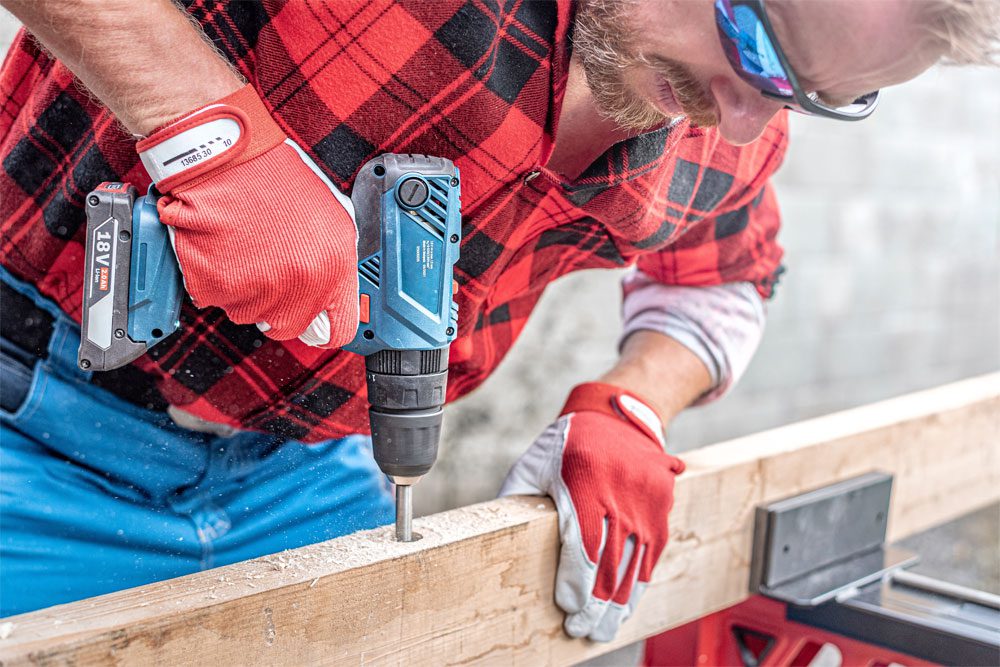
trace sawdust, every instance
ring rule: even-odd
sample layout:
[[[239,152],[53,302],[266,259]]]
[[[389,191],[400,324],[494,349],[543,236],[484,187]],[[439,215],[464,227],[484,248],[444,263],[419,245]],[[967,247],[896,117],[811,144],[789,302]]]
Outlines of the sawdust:
[[[201,591],[202,599],[214,600],[231,597],[230,587],[258,590],[299,583],[314,589],[323,577],[359,567],[400,558],[529,521],[552,511],[552,505],[539,502],[539,498],[507,498],[414,519],[414,531],[423,535],[423,539],[409,543],[397,542],[393,525],[359,532],[332,540],[259,558],[212,579]]]
[[[16,626],[13,622],[5,622],[0,625],[0,640],[6,639],[10,637],[13,633]]]
[[[414,531],[423,535],[423,539],[407,543],[396,541],[393,525],[359,532],[330,541],[277,555],[268,560],[273,569],[297,571],[315,571],[316,566],[331,566],[336,570],[345,570],[381,561],[399,558],[430,548],[445,545],[508,526],[517,519],[528,520],[549,509],[549,505],[537,503],[537,498],[526,502],[522,499],[507,499],[471,506],[413,520]]]
[[[265,624],[265,629],[264,636],[266,645],[271,646],[273,645],[277,635],[276,628],[273,619],[273,613],[271,608],[264,608]]]
[[[320,579],[316,574],[333,573],[388,560],[393,560],[432,548],[446,545],[509,526],[519,521],[528,521],[550,510],[551,505],[539,503],[537,498],[507,498],[413,519],[413,529],[424,537],[414,542],[396,542],[395,527],[390,525],[359,532],[332,540],[265,557],[253,562],[259,566],[245,573],[243,583],[254,589],[254,581],[266,577],[273,578],[275,572],[281,572],[280,579],[301,577],[312,589]],[[225,577],[220,577],[219,581],[225,583]]]

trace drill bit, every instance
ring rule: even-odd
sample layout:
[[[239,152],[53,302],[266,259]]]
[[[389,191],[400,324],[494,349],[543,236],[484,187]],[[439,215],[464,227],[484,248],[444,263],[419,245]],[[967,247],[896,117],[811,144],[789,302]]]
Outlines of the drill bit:
[[[396,484],[396,519],[395,528],[397,541],[406,542],[414,541],[414,536],[412,532],[412,485],[404,484]]]

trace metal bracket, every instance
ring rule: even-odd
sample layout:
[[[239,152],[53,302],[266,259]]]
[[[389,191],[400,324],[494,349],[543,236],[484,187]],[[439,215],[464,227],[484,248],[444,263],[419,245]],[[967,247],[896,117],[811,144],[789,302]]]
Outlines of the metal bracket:
[[[757,508],[750,585],[751,591],[787,603],[787,619],[880,645],[931,661],[949,664],[996,664],[1000,651],[1000,595],[967,589],[902,570],[918,561],[916,555],[884,544],[892,482],[891,475],[875,472]]]
[[[914,564],[918,558],[909,552],[884,545],[893,476],[879,472],[873,472],[813,491],[758,507],[756,515],[750,589],[754,592],[798,606],[815,606],[834,598],[840,593],[882,578],[887,572]]]

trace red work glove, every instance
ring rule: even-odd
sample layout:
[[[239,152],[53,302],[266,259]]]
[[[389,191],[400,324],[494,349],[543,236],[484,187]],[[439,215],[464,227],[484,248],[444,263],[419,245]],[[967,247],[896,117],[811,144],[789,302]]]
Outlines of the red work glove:
[[[501,488],[500,495],[550,495],[558,510],[562,546],[556,581],[556,602],[567,614],[564,626],[568,635],[609,642],[634,609],[668,540],[668,514],[673,503],[674,476],[684,471],[684,463],[664,451],[660,419],[646,403],[621,388],[601,383],[587,383],[573,389],[558,419],[531,446],[514,465]]]
[[[282,341],[300,336],[305,343],[336,348],[353,339],[358,325],[357,233],[351,201],[337,190],[298,146],[278,127],[252,86],[247,86],[162,128],[136,146],[143,163],[163,196],[157,205],[161,221],[168,225],[187,291],[198,307],[220,306],[234,323],[255,323],[271,337]]]

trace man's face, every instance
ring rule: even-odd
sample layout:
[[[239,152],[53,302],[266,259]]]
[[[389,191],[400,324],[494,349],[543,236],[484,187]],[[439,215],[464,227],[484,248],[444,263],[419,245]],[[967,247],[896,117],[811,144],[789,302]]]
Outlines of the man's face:
[[[641,130],[682,115],[701,126],[717,126],[724,139],[740,145],[756,139],[783,103],[763,96],[736,74],[723,51],[715,23],[713,0],[585,0],[578,11],[573,49],[582,64],[598,110],[627,129]],[[831,103],[845,104],[865,93],[909,80],[932,65],[939,57],[941,48],[923,34],[916,13],[920,0],[768,0],[765,4],[779,41],[803,87]]]

